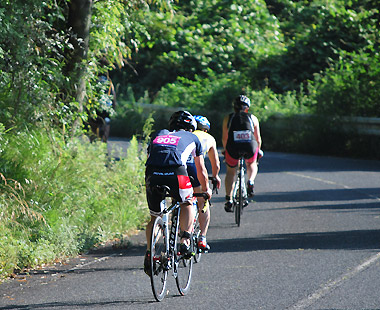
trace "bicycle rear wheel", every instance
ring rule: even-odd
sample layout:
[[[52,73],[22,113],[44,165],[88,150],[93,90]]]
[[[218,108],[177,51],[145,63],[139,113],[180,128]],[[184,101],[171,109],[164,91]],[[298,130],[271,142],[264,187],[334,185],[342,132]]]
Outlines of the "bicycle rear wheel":
[[[240,171],[238,176],[237,185],[238,186],[237,193],[237,199],[235,199],[236,203],[235,208],[235,222],[239,228],[240,226],[241,217],[243,201],[242,192],[242,184],[241,171]]]
[[[187,259],[185,258],[181,255],[178,256],[179,248],[179,242],[180,238],[178,236],[177,239],[176,245],[175,262],[175,273],[174,271],[177,286],[178,290],[181,295],[185,295],[189,292],[190,288],[190,285],[192,276],[193,260],[192,258]],[[193,242],[192,238],[191,237],[191,242]]]
[[[166,239],[167,239],[165,227],[164,222],[161,217],[157,217],[155,221],[152,229],[151,240],[151,284],[154,297],[157,301],[161,301],[165,297],[167,280],[169,259]]]

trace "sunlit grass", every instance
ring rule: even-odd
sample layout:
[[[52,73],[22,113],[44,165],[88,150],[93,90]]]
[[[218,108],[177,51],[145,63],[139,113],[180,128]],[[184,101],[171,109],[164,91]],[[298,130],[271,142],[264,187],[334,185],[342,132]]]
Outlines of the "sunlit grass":
[[[92,247],[98,243],[124,235],[141,227],[148,217],[144,186],[144,168],[145,154],[140,149],[136,139],[132,139],[126,157],[116,161],[108,157],[106,145],[100,142],[90,143],[85,138],[77,138],[67,141],[57,133],[40,130],[27,131],[3,135],[3,150],[0,164],[0,277],[7,276],[15,270],[47,263],[59,258],[75,255]]]

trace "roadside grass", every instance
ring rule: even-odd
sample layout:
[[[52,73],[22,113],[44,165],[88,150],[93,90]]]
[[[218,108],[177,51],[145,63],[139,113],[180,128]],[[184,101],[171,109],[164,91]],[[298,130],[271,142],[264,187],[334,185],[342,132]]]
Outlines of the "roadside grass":
[[[0,161],[0,279],[8,276],[16,270],[39,265],[72,256],[85,251],[99,243],[122,236],[142,227],[148,218],[144,185],[144,165],[146,156],[136,138],[132,138],[126,157],[116,161],[108,156],[106,145],[100,142],[91,143],[83,138],[75,138],[67,141],[56,132],[38,129],[3,134],[0,143],[1,156]]]

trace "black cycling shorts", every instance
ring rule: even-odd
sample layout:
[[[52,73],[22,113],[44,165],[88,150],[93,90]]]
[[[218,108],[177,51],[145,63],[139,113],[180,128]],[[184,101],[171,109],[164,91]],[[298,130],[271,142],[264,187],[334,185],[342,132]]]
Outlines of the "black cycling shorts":
[[[227,144],[226,149],[226,153],[225,158],[226,164],[232,168],[237,166],[238,164],[238,160],[240,157],[244,157],[247,162],[251,163],[257,159],[258,151],[259,151],[258,146],[256,140],[254,140],[249,143],[241,143]]]
[[[156,185],[167,185],[170,189],[170,194],[174,199],[175,201],[180,202],[190,201],[193,196],[193,189],[185,166],[173,167],[155,167],[147,166],[145,174],[146,192],[147,200],[151,216],[158,216],[162,212],[161,207],[162,196],[159,191],[156,190]]]
[[[193,188],[195,188],[201,186],[201,185],[198,179],[197,175],[197,171],[195,163],[187,163],[187,171],[191,181]]]

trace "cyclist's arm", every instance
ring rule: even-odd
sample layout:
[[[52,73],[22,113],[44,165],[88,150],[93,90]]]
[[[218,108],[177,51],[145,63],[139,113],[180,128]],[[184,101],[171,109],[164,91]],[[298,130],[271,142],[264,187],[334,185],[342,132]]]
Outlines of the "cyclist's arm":
[[[221,181],[219,176],[218,174],[220,170],[220,162],[217,149],[216,146],[216,142],[212,144],[212,145],[208,151],[208,156],[211,164],[212,170],[212,176],[216,178],[217,184],[217,188],[219,189],[221,185]]]
[[[222,144],[225,151],[228,137],[228,115],[226,116],[225,117],[223,121],[222,132]]]
[[[208,179],[208,175],[206,167],[205,167],[203,155],[198,156],[194,157],[194,161],[196,166],[197,172],[197,177],[201,185],[202,191],[208,193],[210,198],[211,198],[212,194],[212,191],[209,186]]]
[[[258,144],[258,148],[261,149],[262,140],[261,138],[259,122],[256,116],[252,115],[252,119],[254,124],[254,136]]]

